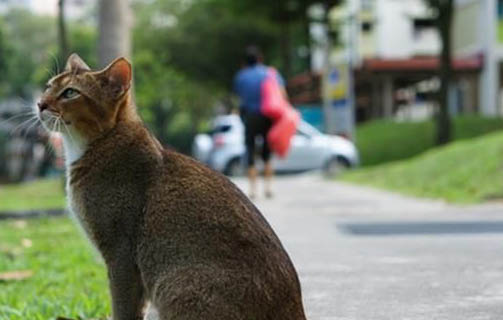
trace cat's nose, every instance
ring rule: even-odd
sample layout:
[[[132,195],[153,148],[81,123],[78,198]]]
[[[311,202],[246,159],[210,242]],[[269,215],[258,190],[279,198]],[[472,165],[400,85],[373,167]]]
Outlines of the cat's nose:
[[[40,112],[42,112],[50,107],[48,105],[46,102],[38,102],[37,104]]]

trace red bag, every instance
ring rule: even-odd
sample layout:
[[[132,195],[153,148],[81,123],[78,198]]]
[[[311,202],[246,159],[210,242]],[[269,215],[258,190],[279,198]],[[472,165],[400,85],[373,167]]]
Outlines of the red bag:
[[[290,146],[291,139],[296,132],[300,117],[298,113],[290,104],[284,95],[278,82],[276,70],[269,68],[267,77],[264,80],[261,87],[261,113],[268,118],[272,119],[273,123],[272,127],[268,133],[267,139],[270,149],[280,157],[285,157],[288,153]]]
[[[268,73],[266,77],[263,81],[261,85],[261,107],[260,112],[265,116],[273,120],[280,119],[286,109],[291,108],[291,106],[284,96],[284,95],[280,86],[277,79],[277,74],[276,70],[272,68],[268,68]]]
[[[286,157],[290,148],[291,138],[295,135],[300,118],[299,114],[294,108],[286,109],[281,118],[274,122],[273,126],[269,131],[267,135],[267,139],[270,149],[280,157],[282,158]]]

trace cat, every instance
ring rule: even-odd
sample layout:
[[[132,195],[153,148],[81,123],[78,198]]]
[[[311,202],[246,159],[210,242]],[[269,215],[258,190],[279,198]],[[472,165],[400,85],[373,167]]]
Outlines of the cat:
[[[132,66],[125,58],[118,58],[103,70],[93,72],[77,54],[71,54],[64,71],[50,80],[38,104],[38,115],[46,130],[60,132],[63,138],[67,179],[67,196],[70,209],[92,243],[99,250],[107,268],[112,304],[112,316],[114,320],[143,319],[148,302],[156,309],[161,320],[176,319],[198,319],[295,320],[306,319],[302,302],[300,285],[295,268],[277,236],[260,212],[238,188],[225,177],[192,159],[163,147],[142,123],[131,97]]]

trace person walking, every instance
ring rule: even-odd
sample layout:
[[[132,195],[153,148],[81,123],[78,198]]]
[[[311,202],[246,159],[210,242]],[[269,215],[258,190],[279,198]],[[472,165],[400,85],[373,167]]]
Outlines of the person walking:
[[[271,161],[271,151],[267,139],[267,134],[271,128],[273,121],[261,114],[261,86],[268,74],[268,67],[263,64],[263,56],[259,48],[254,46],[246,47],[244,66],[236,75],[234,81],[234,90],[240,99],[240,114],[245,127],[245,142],[247,154],[247,159],[249,186],[249,194],[250,198],[256,197],[258,172],[255,163],[255,159],[257,136],[262,141],[261,157],[264,163],[264,179],[265,195],[268,199],[272,197],[272,179],[274,172]],[[284,89],[284,81],[278,72],[278,81]]]

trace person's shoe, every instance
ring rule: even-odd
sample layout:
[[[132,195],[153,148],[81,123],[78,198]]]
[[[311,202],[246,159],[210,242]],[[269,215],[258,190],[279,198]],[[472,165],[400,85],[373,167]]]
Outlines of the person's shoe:
[[[265,193],[265,197],[269,199],[273,198],[273,194],[272,191],[268,190],[266,190]]]

